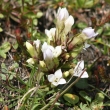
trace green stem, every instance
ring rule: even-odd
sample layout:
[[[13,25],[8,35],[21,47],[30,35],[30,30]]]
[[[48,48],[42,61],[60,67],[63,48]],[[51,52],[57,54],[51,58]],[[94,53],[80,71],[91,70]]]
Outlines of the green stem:
[[[24,9],[24,0],[21,0],[22,4],[21,11],[23,15]]]

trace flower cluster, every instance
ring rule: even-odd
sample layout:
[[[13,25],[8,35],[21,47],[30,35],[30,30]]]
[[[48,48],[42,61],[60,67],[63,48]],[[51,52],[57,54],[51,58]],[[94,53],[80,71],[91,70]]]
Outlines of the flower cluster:
[[[73,76],[83,78],[88,78],[89,76],[87,72],[83,70],[84,68],[84,62],[83,60],[79,61],[75,67],[73,67],[69,65],[73,65],[73,60],[84,47],[84,42],[89,39],[94,37],[98,35],[98,33],[95,33],[93,28],[92,27],[88,27],[82,30],[82,32],[75,36],[69,36],[69,34],[68,34],[71,30],[72,26],[74,23],[74,18],[70,15],[69,14],[66,8],[59,8],[56,17],[56,28],[51,28],[50,30],[46,29],[45,30],[45,34],[47,35],[47,39],[46,37],[45,42],[43,42],[38,39],[31,44],[30,42],[26,42],[26,47],[31,57],[27,60],[28,63],[37,66],[38,70],[44,73],[45,78],[47,79],[44,79],[49,81],[52,85],[57,86],[60,84],[64,84],[69,80],[65,78],[67,77],[71,77]],[[89,45],[85,43],[85,48],[88,48],[89,46]],[[73,69],[72,74],[70,74],[70,70]]]

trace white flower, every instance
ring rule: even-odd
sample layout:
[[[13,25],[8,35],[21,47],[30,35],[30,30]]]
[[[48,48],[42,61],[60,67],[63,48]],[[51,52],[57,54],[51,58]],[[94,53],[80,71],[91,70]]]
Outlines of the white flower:
[[[58,57],[62,52],[62,50],[61,46],[56,46],[53,51],[53,53],[54,57]]]
[[[98,35],[98,33],[96,33],[95,34],[94,29],[91,28],[93,27],[90,27],[83,29],[82,33],[83,33],[89,38],[87,39],[94,37]]]
[[[33,44],[36,45],[36,48],[39,48],[41,43],[42,42],[38,39],[34,41]]]
[[[66,81],[62,76],[62,72],[60,68],[59,70],[58,70],[53,74],[48,75],[48,81],[52,83],[54,86],[58,86],[60,84],[65,84],[66,82]]]
[[[55,36],[56,28],[52,28],[49,30],[45,29],[45,34],[48,36],[49,40],[53,40]]]
[[[83,61],[79,61],[76,66],[74,70],[74,76],[79,77],[80,77],[81,74],[83,73],[83,76],[82,74],[81,78],[88,78],[89,77],[87,72],[85,70],[84,73],[83,72],[84,67],[84,61],[82,60]]]
[[[66,8],[62,8],[62,10],[60,6],[57,13],[57,19],[62,20],[66,21],[65,20],[69,17],[69,14]]]
[[[41,49],[43,53],[44,60],[48,60],[54,58],[54,57],[58,57],[61,53],[62,51],[61,46],[57,46],[54,48],[53,46],[49,45],[45,42],[44,43],[42,46],[42,49]]]
[[[66,20],[64,24],[65,24],[65,29],[64,30],[66,35],[67,35],[69,31],[70,31],[73,24],[74,24],[74,20],[72,16],[70,15]]]
[[[59,8],[57,14],[57,18],[56,16],[57,20],[57,23],[56,23],[58,27],[60,30],[61,32],[62,30],[63,29],[64,29],[64,33],[67,35],[69,31],[70,31],[72,26],[74,23],[74,18],[70,15],[69,14],[66,8]]]
[[[42,44],[42,49],[41,49],[43,53],[43,56],[44,60],[52,60],[53,56],[53,51],[51,50],[55,49],[51,46],[49,46],[45,41],[43,45]]]

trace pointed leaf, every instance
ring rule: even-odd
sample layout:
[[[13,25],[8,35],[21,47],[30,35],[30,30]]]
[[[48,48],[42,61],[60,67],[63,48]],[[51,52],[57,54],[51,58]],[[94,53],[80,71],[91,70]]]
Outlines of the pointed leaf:
[[[84,91],[80,91],[79,94],[85,99],[90,102],[91,102],[91,97],[89,97],[87,93]]]
[[[101,93],[97,93],[95,97],[95,100],[98,102],[103,102],[104,98],[104,95]]]

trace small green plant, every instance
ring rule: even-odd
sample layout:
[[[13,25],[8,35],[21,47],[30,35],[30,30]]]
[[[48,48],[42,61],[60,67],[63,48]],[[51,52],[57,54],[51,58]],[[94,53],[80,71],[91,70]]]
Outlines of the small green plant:
[[[16,72],[14,70],[19,67],[18,63],[14,63],[10,66],[9,70],[3,62],[1,65],[1,70],[2,74],[1,72],[0,76],[2,79],[3,80],[7,81],[5,80],[12,80],[15,76],[16,78]]]
[[[0,45],[0,56],[4,58],[6,58],[6,53],[10,50],[11,46],[12,45],[8,42],[4,42],[2,45],[1,47]]]
[[[99,33],[95,33],[94,31],[95,30],[90,27],[83,29],[83,31],[75,36],[69,36],[68,32],[69,33],[73,24],[74,24],[74,18],[70,15],[69,14],[66,8],[59,8],[57,13],[56,22],[56,28],[52,28],[49,30],[45,29],[45,32],[47,36],[43,41],[39,39],[31,41],[32,42],[26,41],[25,45],[30,56],[28,60],[26,61],[28,64],[27,66],[31,68],[31,71],[29,79],[27,83],[26,82],[27,87],[27,91],[22,98],[22,99],[19,100],[19,105],[18,103],[17,109],[23,109],[27,107],[31,109],[34,105],[34,109],[38,109],[42,110],[49,109],[50,104],[51,105],[50,109],[57,107],[58,109],[57,101],[62,95],[67,102],[73,105],[74,105],[79,102],[79,98],[76,94],[66,93],[70,88],[78,82],[80,78],[88,78],[89,76],[85,69],[84,68],[84,61],[82,60],[77,62],[76,58],[81,50],[84,48],[87,48],[83,43],[89,39],[96,36]],[[39,100],[40,98],[40,103],[37,99],[36,101],[34,100],[38,98]],[[76,76],[76,80],[72,81]],[[34,99],[30,98],[32,97],[37,97]],[[30,99],[30,104],[28,105],[29,101]],[[33,105],[35,101],[37,103]],[[77,64],[74,63],[75,60]],[[70,65],[75,65],[73,66],[68,66]]]
[[[108,40],[110,27],[109,24],[104,24],[104,27],[100,27],[104,23],[95,19],[95,23],[90,27],[86,27],[90,24],[85,22],[76,22],[76,19],[74,20],[73,16],[69,14],[67,9],[59,7],[54,22],[55,24],[53,28],[49,29],[45,29],[45,34],[39,32],[37,27],[39,18],[46,14],[39,11],[50,3],[57,3],[61,0],[56,0],[49,2],[47,2],[40,6],[38,4],[37,0],[28,1],[30,0],[20,0],[13,2],[3,0],[0,3],[0,9],[2,13],[0,16],[1,19],[6,20],[6,24],[10,27],[11,23],[16,22],[18,27],[12,25],[14,28],[14,39],[17,38],[15,44],[11,44],[8,42],[3,43],[0,47],[0,56],[5,58],[1,64],[0,78],[2,87],[7,89],[9,94],[6,97],[9,100],[5,100],[5,94],[6,93],[0,93],[0,101],[3,105],[5,110],[6,104],[9,109],[22,110],[61,110],[65,108],[69,110],[103,110],[104,106],[110,106],[110,101],[106,101],[106,98],[110,99],[108,95],[101,90],[97,90],[98,93],[92,97],[90,88],[92,87],[95,90],[95,88],[90,85],[92,78],[98,80],[98,75],[90,73],[90,69],[94,64],[91,66],[86,64],[83,57],[83,52],[84,49],[85,55],[89,48],[92,48],[88,42],[97,45],[101,45],[105,47],[100,49],[104,55],[108,54],[110,46]],[[67,2],[69,11],[73,13],[73,15],[78,15],[72,10],[72,6],[75,10],[79,10],[81,14],[85,13],[89,13],[90,8],[93,8],[95,4],[99,3],[99,0],[69,0],[65,2]],[[7,57],[7,52],[9,55],[12,50],[12,57],[15,61],[8,65],[4,62]],[[103,73],[102,68],[98,66],[98,72],[96,70],[95,73],[101,72]],[[101,37],[99,38],[94,38],[98,35],[99,36],[104,35],[104,41]],[[109,82],[109,77],[105,79],[101,76],[102,80]],[[63,6],[63,1],[57,5]],[[91,56],[95,54],[89,50]],[[0,32],[4,32],[2,28],[0,28]],[[79,31],[73,32],[74,29]],[[21,33],[25,30],[25,34]],[[94,42],[90,42],[92,38]],[[81,57],[79,57],[79,53],[81,53]],[[110,63],[107,63],[108,66]],[[95,33],[95,29],[97,30]],[[10,37],[10,33],[8,37]]]

